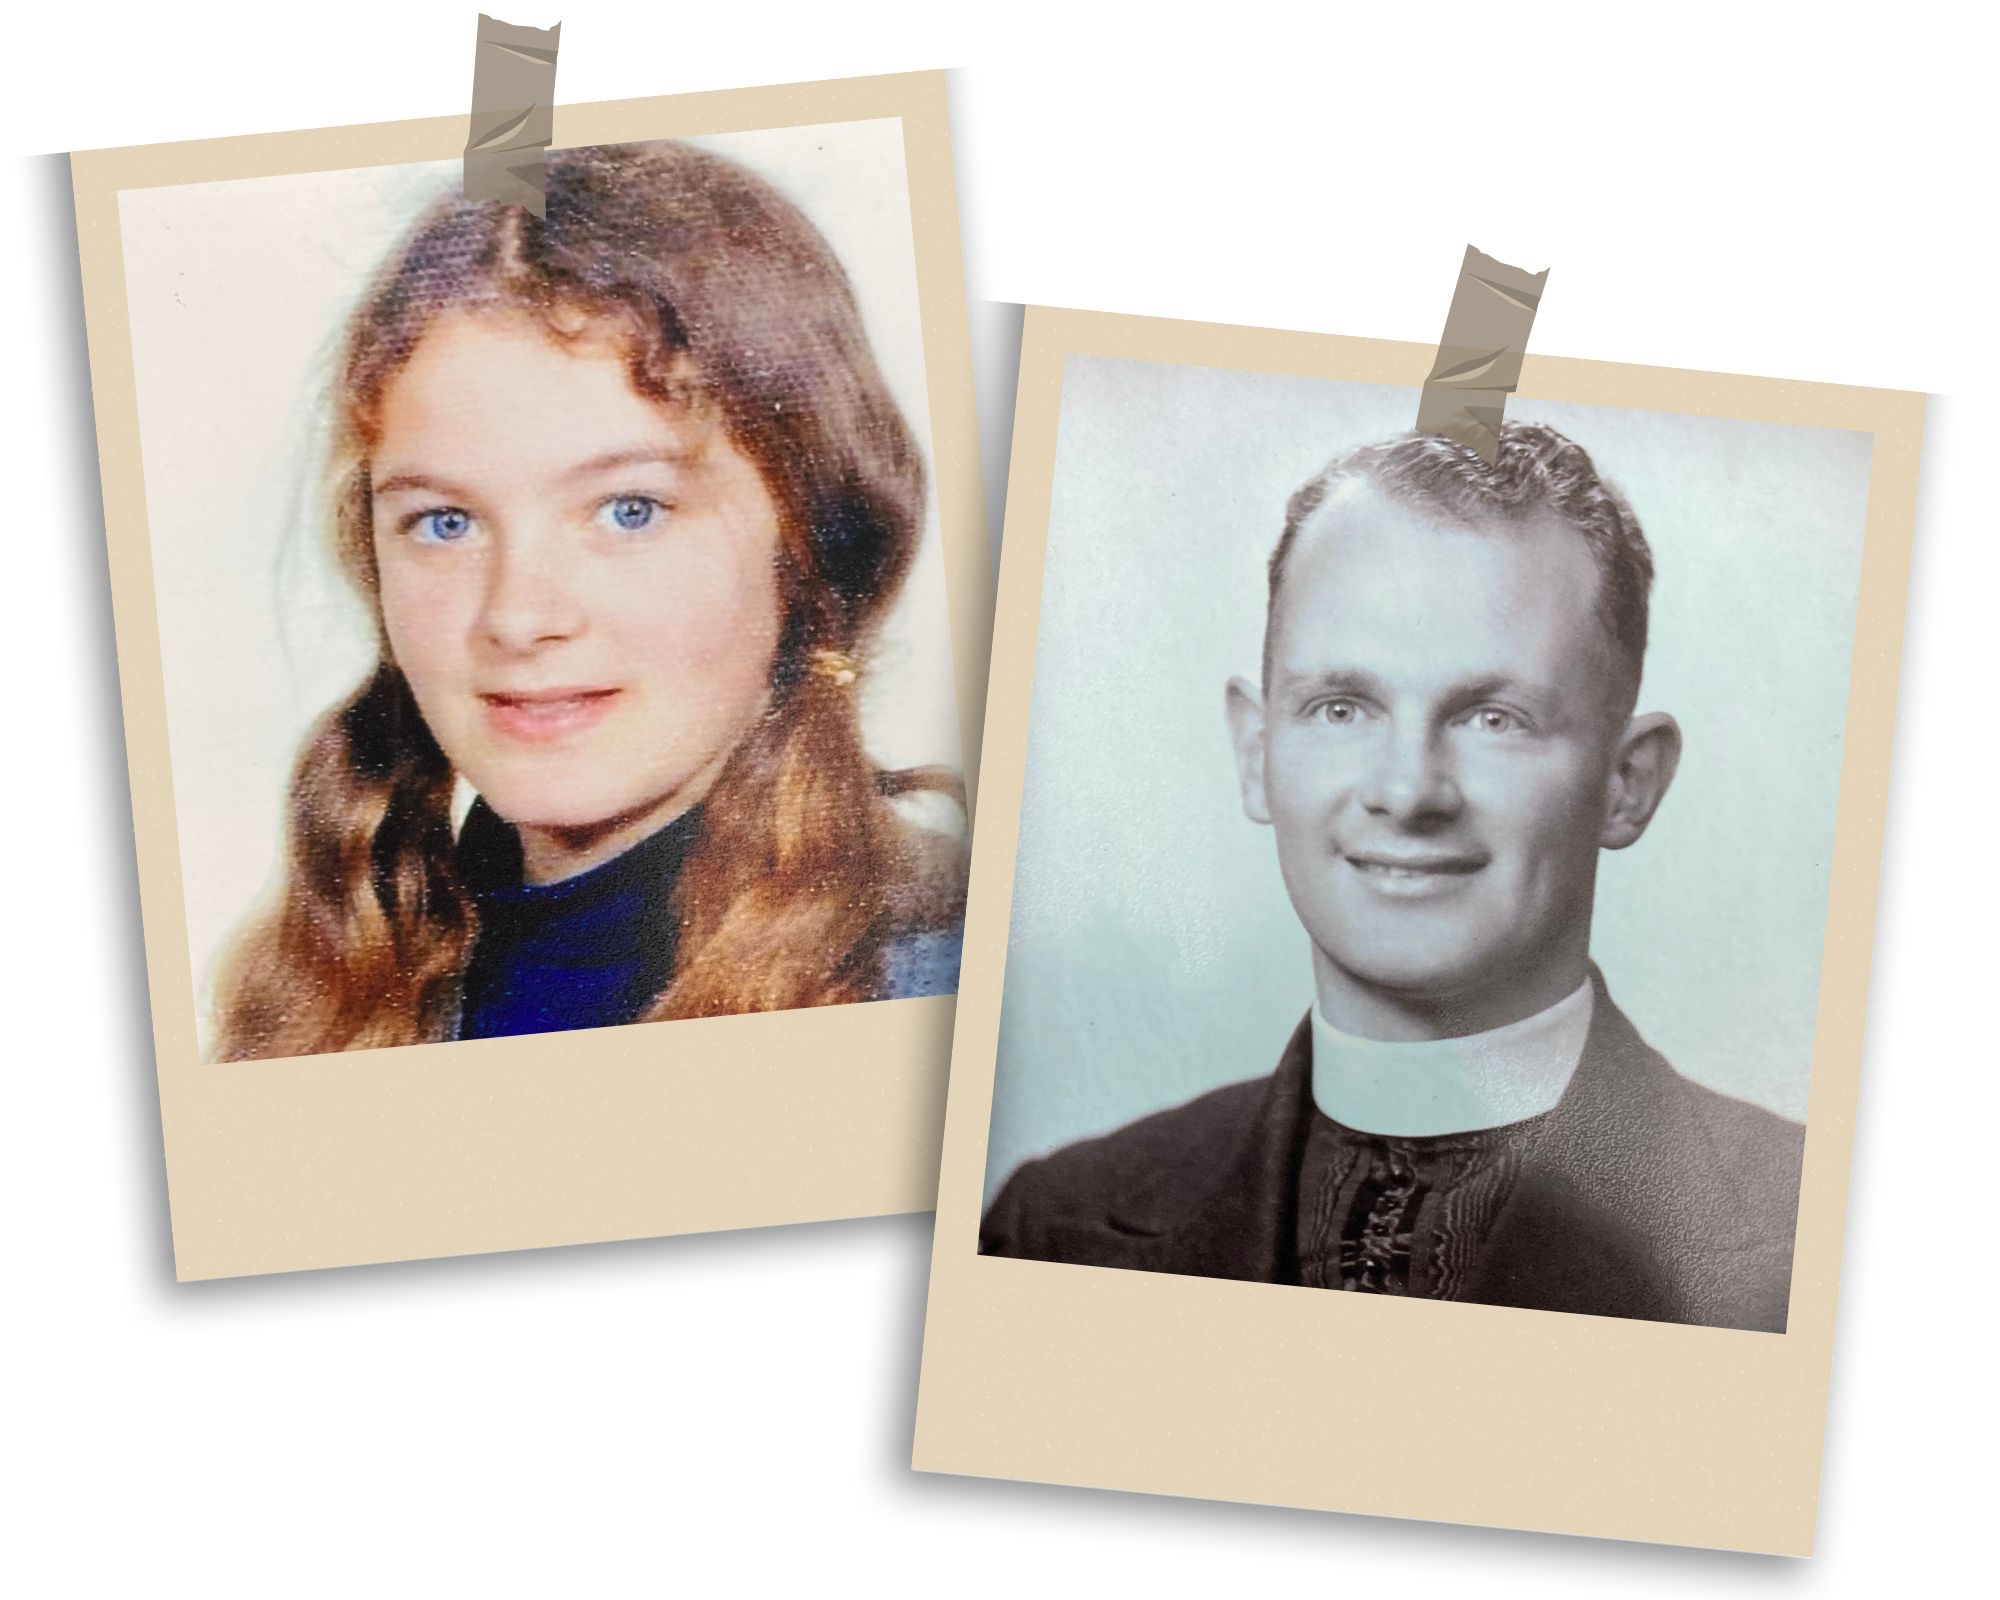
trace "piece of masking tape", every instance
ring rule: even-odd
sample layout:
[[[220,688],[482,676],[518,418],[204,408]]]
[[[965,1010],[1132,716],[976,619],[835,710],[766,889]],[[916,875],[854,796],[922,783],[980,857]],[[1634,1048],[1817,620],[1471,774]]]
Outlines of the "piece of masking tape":
[[[545,216],[545,151],[552,141],[554,90],[560,28],[539,29],[507,24],[482,13],[478,20],[470,135],[463,154],[463,193],[467,199],[521,205],[538,217]]]
[[[1423,387],[1415,432],[1442,435],[1477,451],[1490,465],[1496,461],[1499,433],[1507,398],[1518,386],[1526,344],[1549,271],[1533,274],[1499,261],[1468,245],[1432,370]]]

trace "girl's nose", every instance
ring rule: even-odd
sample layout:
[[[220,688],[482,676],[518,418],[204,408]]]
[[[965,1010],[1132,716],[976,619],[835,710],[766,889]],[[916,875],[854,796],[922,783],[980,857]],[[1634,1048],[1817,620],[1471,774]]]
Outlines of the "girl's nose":
[[[498,538],[488,570],[485,600],[480,619],[483,633],[497,646],[510,653],[525,653],[580,632],[583,616],[568,560],[557,537],[530,532]]]

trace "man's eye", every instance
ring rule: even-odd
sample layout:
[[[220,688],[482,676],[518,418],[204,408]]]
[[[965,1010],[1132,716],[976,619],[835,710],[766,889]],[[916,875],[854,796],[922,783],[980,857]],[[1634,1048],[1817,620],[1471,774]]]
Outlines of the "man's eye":
[[[1469,722],[1478,730],[1489,733],[1505,733],[1518,730],[1523,726],[1521,719],[1512,712],[1500,707],[1480,707],[1473,712]]]
[[[597,513],[599,522],[610,530],[623,533],[634,533],[644,531],[653,525],[666,510],[662,502],[650,496],[638,495],[623,495],[606,500]]]
[[[1334,697],[1320,702],[1316,708],[1316,713],[1321,720],[1337,725],[1348,725],[1360,720],[1361,708],[1357,701],[1344,697]]]
[[[473,527],[472,515],[461,508],[443,507],[418,513],[406,521],[406,527],[422,542],[447,543],[460,541],[469,535]]]

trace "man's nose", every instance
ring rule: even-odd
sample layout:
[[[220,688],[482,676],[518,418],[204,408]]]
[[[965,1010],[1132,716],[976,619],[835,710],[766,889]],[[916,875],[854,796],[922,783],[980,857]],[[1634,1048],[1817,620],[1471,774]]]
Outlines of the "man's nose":
[[[1405,824],[1454,815],[1461,806],[1462,798],[1446,742],[1427,729],[1390,729],[1377,743],[1360,787],[1359,798],[1369,813]]]
[[[558,530],[516,529],[496,540],[486,575],[487,583],[480,620],[481,630],[490,641],[508,653],[526,653],[550,642],[573,636],[582,626],[583,616],[572,568],[573,553],[566,550]]]

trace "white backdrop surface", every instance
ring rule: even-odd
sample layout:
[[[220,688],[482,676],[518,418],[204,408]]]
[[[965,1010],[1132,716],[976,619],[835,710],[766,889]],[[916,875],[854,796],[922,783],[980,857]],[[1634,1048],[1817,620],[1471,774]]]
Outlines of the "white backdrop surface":
[[[8,127],[6,444],[14,565],[4,651],[18,733],[2,796],[13,852],[3,963],[11,1014],[0,1124],[7,1264],[0,1585],[15,1593],[950,1594],[1479,1593],[1482,1597],[1955,1591],[1989,1568],[1994,1290],[1975,1250],[1992,1185],[1962,1136],[1994,1126],[2000,1098],[1986,1013],[2000,875],[1981,823],[1995,789],[1993,604],[2000,560],[1988,462],[2000,422],[1990,290],[1990,16],[1920,1],[1863,15],[1694,3],[1676,8],[1282,5],[1213,15],[1061,3],[674,8],[587,0],[564,7],[560,94],[568,102],[948,65],[987,438],[1004,446],[1017,313],[975,303],[1033,301],[1434,341],[1465,243],[1552,273],[1533,347],[1561,354],[1933,391],[1817,1556],[1808,1564],[910,1474],[907,1465],[929,1224],[900,1219],[180,1288],[172,1285],[91,416],[63,150],[458,112],[468,104],[474,7],[353,0],[339,12],[193,1],[40,8],[15,22]]]

